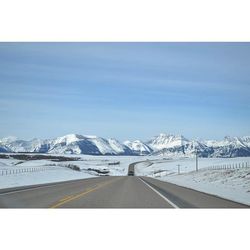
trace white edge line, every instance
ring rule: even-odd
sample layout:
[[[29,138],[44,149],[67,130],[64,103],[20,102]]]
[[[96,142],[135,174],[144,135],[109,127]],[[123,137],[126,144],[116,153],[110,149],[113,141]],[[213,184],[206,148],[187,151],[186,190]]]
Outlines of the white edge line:
[[[164,196],[162,194],[152,187],[142,179],[141,178],[141,177],[138,178],[146,185],[150,188],[161,197],[166,201],[168,202],[166,203],[168,203],[172,206],[177,209],[178,207],[179,209],[179,207],[167,198]]]

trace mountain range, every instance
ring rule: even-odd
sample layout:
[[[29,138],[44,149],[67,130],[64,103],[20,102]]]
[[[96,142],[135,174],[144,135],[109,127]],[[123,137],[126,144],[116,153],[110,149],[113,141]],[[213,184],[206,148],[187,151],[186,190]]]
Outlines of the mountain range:
[[[32,152],[58,154],[77,154],[100,155],[150,155],[170,157],[193,157],[196,153],[201,157],[233,157],[250,156],[250,136],[238,137],[226,137],[222,140],[190,140],[181,135],[170,135],[162,133],[145,142],[139,140],[131,141],[126,141],[122,143],[115,139],[107,139],[95,136],[87,136],[75,134],[71,134],[53,139],[47,139],[43,140],[39,139],[34,139],[29,141],[18,139],[14,137],[9,137],[0,139],[0,152],[4,153],[11,152]]]

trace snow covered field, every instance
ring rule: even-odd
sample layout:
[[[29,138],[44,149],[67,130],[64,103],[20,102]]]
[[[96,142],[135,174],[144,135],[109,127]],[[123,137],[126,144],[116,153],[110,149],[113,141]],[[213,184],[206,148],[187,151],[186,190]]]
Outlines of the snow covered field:
[[[148,160],[148,162],[142,163],[136,165],[136,171],[137,175],[157,175],[158,171],[162,171],[162,175],[178,174],[178,164],[180,169],[180,173],[187,173],[196,170],[196,163],[195,158],[175,158],[171,159],[162,157],[156,157],[150,156],[152,157],[141,157],[140,159]],[[225,165],[242,163],[246,164],[247,162],[250,166],[250,157],[238,157],[234,158],[198,158],[198,168],[203,169],[208,167]],[[148,167],[143,167],[150,165],[147,163],[152,163],[154,164]]]
[[[195,170],[195,158],[185,159],[172,159],[167,160],[152,158],[150,161],[141,163],[136,165],[136,174],[153,177],[163,181],[170,182],[182,186],[195,189],[204,192],[216,195],[225,198],[250,205],[250,157],[239,157],[237,158],[199,158],[198,162],[199,170],[197,173]],[[207,169],[207,167],[212,167],[225,166],[230,167],[231,164],[231,169]],[[233,164],[239,166],[239,162],[241,167],[243,162],[243,167],[237,169],[233,169]],[[180,168],[180,174],[178,174],[178,164]],[[247,163],[249,167],[245,167]]]
[[[139,160],[138,157],[114,156],[104,156],[72,155],[69,157],[80,157],[80,161],[63,161],[57,162],[50,160],[19,160],[11,158],[9,159],[0,159],[0,189],[4,188],[21,186],[54,182],[95,177],[105,174],[114,176],[117,175],[127,175],[128,167],[129,163]],[[68,168],[69,165],[78,167],[81,171],[76,171]],[[120,164],[114,165],[109,164],[118,163]],[[64,155],[53,155],[56,156],[66,156]]]

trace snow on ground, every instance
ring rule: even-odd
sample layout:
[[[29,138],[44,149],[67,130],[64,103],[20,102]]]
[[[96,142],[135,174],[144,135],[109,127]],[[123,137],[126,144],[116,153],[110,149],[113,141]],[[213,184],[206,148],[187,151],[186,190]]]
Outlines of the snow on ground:
[[[79,172],[68,169],[52,169],[48,170],[35,172],[30,172],[17,174],[2,176],[0,176],[0,188],[5,188],[23,186],[29,185],[40,184],[55,182],[70,180],[81,179],[95,177],[94,175],[91,175],[84,172]]]
[[[12,158],[8,159],[0,159],[0,189],[4,188],[21,186],[54,182],[95,177],[97,177],[105,173],[112,176],[121,175],[127,175],[128,165],[133,162],[138,160],[138,157],[116,156],[104,156],[72,155],[72,157],[78,157],[81,159],[77,161],[63,161],[57,162],[49,160],[17,160]],[[67,168],[70,166],[77,166],[81,171],[77,171]],[[53,155],[56,156],[66,156],[64,155]]]
[[[236,158],[199,158],[198,161],[199,171],[195,172],[195,158],[185,159],[166,159],[160,158],[156,159],[150,158],[150,162],[155,164],[150,165],[149,161],[142,163],[136,165],[136,174],[153,177],[163,181],[170,182],[182,186],[198,190],[204,192],[216,195],[221,197],[250,205],[250,157],[240,157]],[[244,163],[244,167],[248,162],[248,167],[245,167],[237,169],[207,169],[207,167],[213,166],[230,165],[235,164]],[[180,174],[178,174],[178,165],[180,165]]]
[[[198,190],[204,192],[216,195],[221,197],[250,205],[250,168],[241,168],[243,169],[221,170],[203,170],[196,172],[187,173],[179,175],[169,176],[163,176],[159,179],[166,181],[179,185]]]

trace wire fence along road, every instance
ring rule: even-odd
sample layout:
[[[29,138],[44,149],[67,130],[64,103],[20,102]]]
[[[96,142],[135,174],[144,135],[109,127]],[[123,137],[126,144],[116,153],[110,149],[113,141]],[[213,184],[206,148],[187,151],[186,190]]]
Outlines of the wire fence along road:
[[[220,165],[215,165],[203,168],[200,170],[216,170],[231,169],[237,169],[246,168],[250,168],[250,163],[248,162],[241,162],[239,163],[224,164]]]
[[[170,169],[172,170],[156,170],[146,176],[156,177],[160,177],[179,174],[186,174],[192,172],[206,171],[213,170],[230,170],[237,169],[250,168],[250,163],[248,162],[239,162],[237,163],[224,164],[218,165],[214,165],[206,167],[202,167],[197,170],[199,171],[191,170],[193,171],[188,171],[185,169],[183,169],[184,165],[183,166],[179,165],[179,167],[177,164],[177,168],[176,170]]]
[[[20,168],[19,170],[19,168],[4,170],[0,170],[0,176],[10,175],[17,174],[25,173],[38,172],[50,170],[57,170],[61,167],[35,167],[31,168]]]

